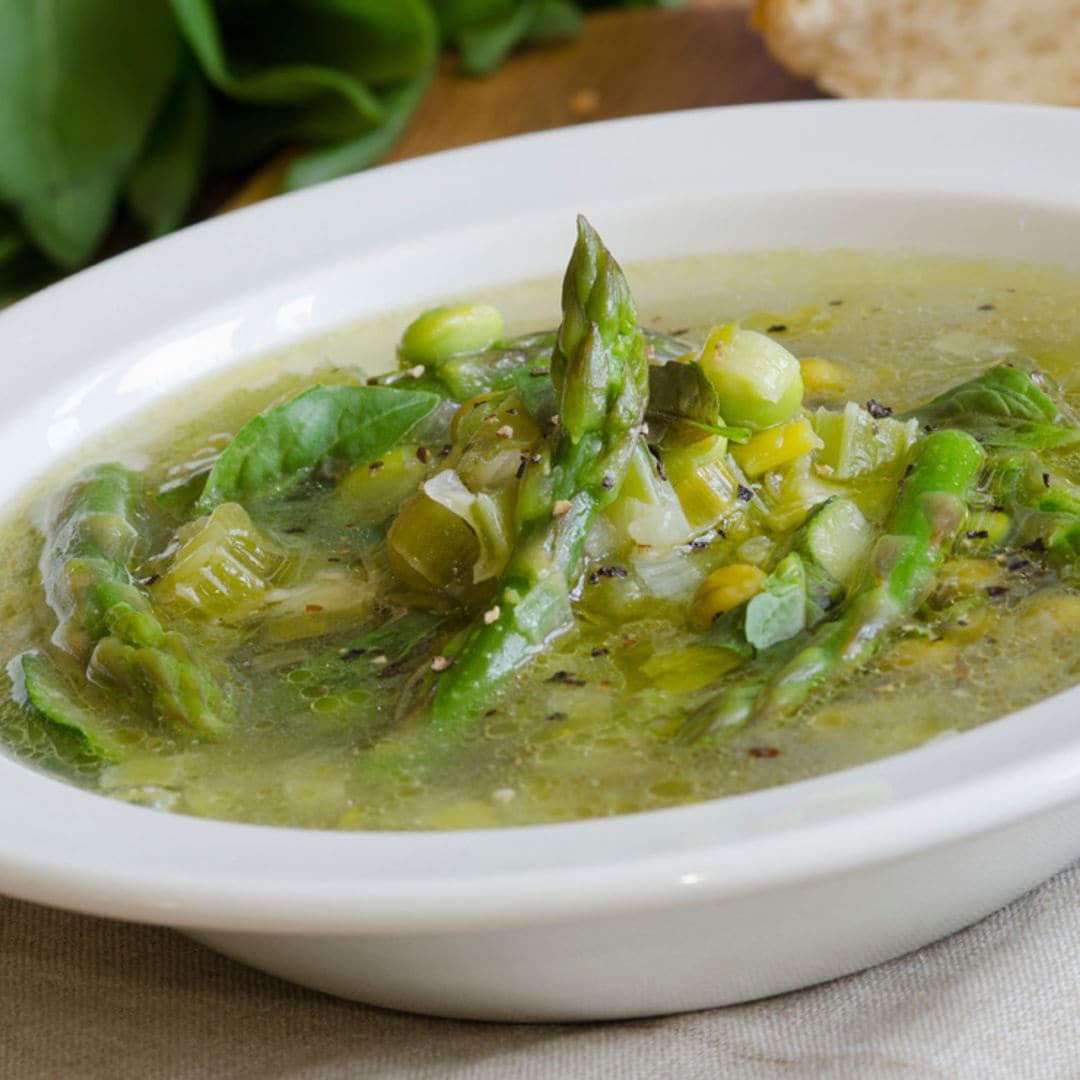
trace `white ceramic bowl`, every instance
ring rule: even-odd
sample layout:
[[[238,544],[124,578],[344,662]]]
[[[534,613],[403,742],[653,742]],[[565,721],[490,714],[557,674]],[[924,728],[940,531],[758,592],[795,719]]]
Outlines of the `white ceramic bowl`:
[[[15,896],[87,912],[178,927],[231,956],[313,987],[390,1006],[452,1016],[534,1020],[611,1018],[694,1009],[778,993],[855,970],[927,943],[992,911],[1080,854],[1080,691],[1067,693],[956,738],[848,771],[722,801],[601,821],[485,832],[366,834],[281,830],[171,816],[87,794],[0,757],[0,890]],[[458,151],[378,170],[229,215],[132,252],[64,282],[0,315],[6,391],[0,404],[0,500],[101,428],[209,371],[283,343],[391,307],[557,272],[565,259],[574,211],[586,211],[625,263],[653,256],[777,248],[898,248],[1055,262],[1080,270],[1080,112],[1011,106],[917,103],[818,103],[701,111],[581,127]]]

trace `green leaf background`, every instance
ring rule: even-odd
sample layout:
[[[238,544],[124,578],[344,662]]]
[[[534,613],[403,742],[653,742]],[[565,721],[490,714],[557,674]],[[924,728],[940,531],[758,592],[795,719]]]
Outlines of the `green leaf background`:
[[[427,90],[442,50],[455,49],[465,72],[480,76],[494,70],[517,47],[569,38],[580,31],[584,8],[613,5],[565,0],[1,0],[0,5],[0,302],[94,258],[118,216],[127,215],[150,237],[181,226],[209,175],[250,168],[282,145],[304,148],[286,172],[286,188],[301,187],[367,167],[386,154]],[[620,6],[650,6],[625,0]]]

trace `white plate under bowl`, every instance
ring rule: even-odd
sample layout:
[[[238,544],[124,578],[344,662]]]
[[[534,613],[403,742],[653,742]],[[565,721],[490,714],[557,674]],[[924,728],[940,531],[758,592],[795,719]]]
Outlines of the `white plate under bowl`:
[[[86,912],[178,927],[227,954],[315,988],[380,1004],[437,1014],[498,1019],[598,1019],[697,1009],[781,992],[862,968],[933,940],[1000,907],[1080,853],[1080,691],[1066,693],[954,739],[818,779],[696,806],[590,822],[480,832],[367,834],[285,830],[171,816],[82,792],[0,756],[0,889],[11,895]],[[588,214],[624,263],[659,256],[777,248],[918,250],[1049,262],[1080,270],[1080,112],[1042,108],[936,103],[809,103],[699,111],[581,127],[460,150],[377,170],[241,211],[151,244],[62,282],[0,315],[6,390],[0,403],[0,501],[94,433],[214,369],[375,312],[560,271],[578,210]]]

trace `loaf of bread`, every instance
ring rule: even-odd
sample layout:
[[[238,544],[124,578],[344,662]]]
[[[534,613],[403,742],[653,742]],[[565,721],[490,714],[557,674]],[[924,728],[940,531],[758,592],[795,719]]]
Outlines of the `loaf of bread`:
[[[1080,105],[1080,0],[758,0],[751,19],[773,55],[792,72],[813,78],[825,91],[842,96],[986,99]]]

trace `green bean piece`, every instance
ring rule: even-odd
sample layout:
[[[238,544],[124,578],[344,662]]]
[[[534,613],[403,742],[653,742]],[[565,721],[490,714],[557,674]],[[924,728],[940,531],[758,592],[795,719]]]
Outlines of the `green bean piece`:
[[[492,690],[571,621],[570,591],[580,572],[584,542],[597,514],[617,496],[640,433],[648,387],[648,363],[636,311],[623,273],[590,225],[579,216],[577,241],[563,283],[563,319],[550,366],[561,423],[552,448],[525,469],[518,501],[519,534],[492,606],[453,649],[453,665],[441,674],[432,704],[431,723],[438,732],[452,732],[482,711]]]

